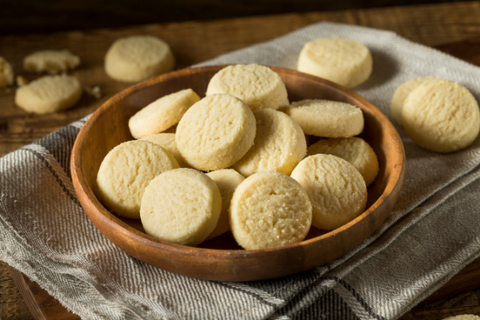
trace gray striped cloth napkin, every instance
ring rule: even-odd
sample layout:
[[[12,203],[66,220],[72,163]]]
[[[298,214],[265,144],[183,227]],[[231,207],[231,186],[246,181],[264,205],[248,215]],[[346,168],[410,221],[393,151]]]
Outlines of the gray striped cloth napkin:
[[[438,154],[427,151],[413,144],[401,127],[397,126],[406,150],[407,163],[405,183],[397,204],[382,226],[357,248],[339,259],[310,271],[275,280],[239,283],[204,281],[177,275],[152,267],[129,256],[107,240],[91,223],[80,206],[74,191],[69,170],[70,153],[76,136],[84,123],[85,118],[0,159],[0,258],[29,277],[56,298],[68,309],[86,319],[396,319],[440,287],[461,269],[480,255],[479,191],[480,187],[480,139],[465,150],[449,154]],[[295,68],[298,54],[305,42],[322,37],[341,37],[354,39],[367,45],[373,54],[374,70],[371,78],[355,90],[372,102],[389,117],[389,100],[397,87],[411,78],[430,75],[457,81],[465,86],[480,99],[480,69],[443,53],[408,41],[392,33],[360,27],[320,22],[271,41],[224,55],[203,64],[252,63]]]

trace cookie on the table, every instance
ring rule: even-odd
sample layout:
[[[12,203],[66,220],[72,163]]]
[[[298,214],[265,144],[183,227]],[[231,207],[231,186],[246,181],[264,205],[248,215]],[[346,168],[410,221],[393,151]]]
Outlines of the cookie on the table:
[[[443,318],[443,320],[480,320],[480,317],[472,314],[463,314],[465,315],[450,316],[452,317]]]
[[[0,57],[0,87],[1,87],[14,84],[14,74],[13,69],[11,65],[7,60],[2,57]]]
[[[42,114],[51,113],[67,109],[75,105],[81,97],[82,93],[82,89],[80,83],[76,77],[63,74],[62,75],[46,76],[40,78],[18,88],[16,92],[15,99],[16,105],[28,112],[32,112]]]
[[[117,81],[130,82],[136,82],[145,80],[151,77],[165,73],[174,69],[175,63],[175,59],[169,45],[164,41],[156,37],[147,35],[136,35],[118,39],[111,45],[106,54],[105,59],[105,70],[108,76]]]
[[[367,190],[365,181],[359,171],[351,164],[347,161],[337,156],[324,154],[319,154],[310,156],[301,161],[293,171],[291,177],[298,181],[307,192],[311,200],[313,208],[313,214],[312,225],[320,229],[327,230],[332,230],[338,228],[354,219],[364,211],[367,199]]]
[[[221,170],[212,171],[206,174],[217,184],[220,191],[222,198],[222,209],[221,214],[216,227],[212,233],[207,237],[207,240],[214,238],[230,230],[229,215],[229,210],[231,199],[235,190],[238,186],[245,178],[240,174],[236,171],[232,169],[223,169]]]
[[[166,171],[178,168],[179,166],[172,154],[158,145],[148,141],[138,140],[134,140],[120,144],[110,151],[103,160],[100,166],[97,176],[98,197],[103,204],[108,208],[119,215],[129,218],[140,218],[140,205],[143,194],[146,187],[156,176]]]
[[[331,81],[349,88],[356,86],[366,81],[369,77],[372,71],[373,60],[369,49],[363,44],[354,40],[339,38],[321,38],[309,42],[305,44],[299,55],[297,68],[299,71],[314,75]]]
[[[222,205],[222,198],[219,190],[215,182],[203,173],[194,169],[181,168],[163,173],[151,181],[145,190],[141,203],[140,215],[142,224],[146,233],[159,239],[183,245],[195,246],[204,241],[214,230],[220,216]]]
[[[171,153],[177,161],[180,167],[190,167],[185,161],[179,151],[176,145],[175,138],[175,133],[160,133],[158,134],[149,135],[140,139],[155,143],[159,145]]]
[[[43,72],[47,72],[50,74],[55,74],[73,69],[80,65],[80,58],[67,50],[43,50],[41,51],[37,51],[26,56],[23,61],[23,66],[26,71],[39,73]]]
[[[392,117],[398,124],[402,125],[402,109],[405,101],[409,94],[416,88],[421,84],[426,82],[438,78],[427,76],[429,77],[422,77],[413,79],[406,82],[397,88],[392,97],[391,102],[390,108]]]
[[[284,174],[277,172],[266,171],[254,174],[243,181],[235,191],[230,206],[230,220],[232,233],[238,244],[246,250],[272,248],[297,243],[303,240],[309,231],[312,220],[312,205],[306,192],[297,181]]]
[[[208,85],[206,95],[221,93],[227,93],[239,98],[244,102],[253,110],[268,108],[277,109],[282,106],[286,106],[289,102],[285,85],[278,74],[265,66],[254,64],[242,65],[244,64],[238,64],[223,68],[212,77]]]
[[[254,143],[251,148],[242,159],[235,163],[234,168],[246,177],[260,171],[276,171],[289,175],[294,168],[304,157],[306,153],[306,140],[303,132],[299,125],[283,112],[271,109],[262,109],[254,111],[256,122],[256,135]]]
[[[239,99],[229,94],[217,94],[207,96],[190,108],[179,122],[176,132],[176,143],[180,152],[188,164],[197,169],[206,171],[223,169],[229,167],[243,157],[252,146],[256,133],[255,117],[249,107]]]
[[[362,110],[356,106],[343,102],[319,99],[308,99],[294,102],[288,107],[284,109],[285,113],[290,116],[293,120],[299,124],[303,131],[307,134],[322,137],[338,138],[342,137],[346,138],[360,134],[364,128],[364,120]]]
[[[363,177],[367,186],[369,186],[375,179],[379,171],[379,165],[377,157],[374,151],[366,141],[357,137],[352,137],[348,138],[338,138],[322,139],[309,146],[307,150],[307,155],[309,156],[317,154],[329,154],[337,156],[350,162],[360,173]]]
[[[128,123],[130,131],[133,137],[137,139],[150,135],[162,132],[177,124],[188,109],[201,99],[192,89],[185,89],[162,97],[143,108],[130,118]]]
[[[480,130],[480,117],[479,106],[473,95],[463,86],[455,82],[442,79],[435,79],[426,82],[420,85],[409,94],[402,109],[402,123],[408,135],[415,143],[428,150],[436,152],[445,153],[456,151],[464,148],[470,145],[477,137]]]

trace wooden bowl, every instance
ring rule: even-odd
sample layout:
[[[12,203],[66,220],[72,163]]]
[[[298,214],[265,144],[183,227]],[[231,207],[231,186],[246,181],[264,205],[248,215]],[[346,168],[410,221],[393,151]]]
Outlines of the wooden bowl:
[[[97,228],[116,245],[132,256],[148,264],[179,274],[197,278],[222,281],[243,281],[260,280],[281,277],[312,269],[340,257],[357,246],[375,231],[391,211],[399,195],[403,182],[405,166],[404,148],[398,134],[387,118],[367,100],[350,90],[323,79],[289,69],[272,67],[281,77],[287,86],[290,102],[310,98],[320,98],[347,102],[362,108],[365,121],[365,129],[361,136],[370,144],[378,156],[380,167],[379,175],[368,190],[369,194],[366,211],[348,224],[330,232],[322,232],[313,228],[306,240],[289,246],[260,250],[243,250],[226,234],[204,243],[197,247],[190,247],[159,240],[144,233],[140,221],[122,218],[108,211],[95,196],[96,176],[102,160],[111,149],[122,142],[133,139],[128,130],[128,119],[140,109],[161,96],[187,88],[191,88],[200,95],[204,95],[210,78],[224,66],[212,66],[180,70],[156,77],[129,88],[112,97],[95,112],[82,128],[76,140],[71,157],[71,169],[74,186],[80,202],[86,213]]]

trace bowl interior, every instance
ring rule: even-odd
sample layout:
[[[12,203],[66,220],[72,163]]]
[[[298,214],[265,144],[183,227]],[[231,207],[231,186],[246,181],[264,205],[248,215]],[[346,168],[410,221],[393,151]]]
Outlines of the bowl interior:
[[[286,85],[290,101],[319,98],[346,102],[362,108],[365,121],[365,129],[360,136],[369,143],[374,150],[379,160],[380,171],[375,181],[368,189],[367,210],[355,220],[344,226],[330,232],[326,232],[313,228],[307,237],[302,243],[281,248],[247,251],[241,249],[230,236],[224,235],[205,242],[196,248],[187,247],[164,242],[144,234],[140,220],[122,218],[109,212],[96,198],[96,176],[102,160],[110,150],[122,142],[133,139],[128,128],[128,119],[143,107],[162,96],[190,87],[203,98],[210,78],[224,66],[214,66],[191,69],[184,69],[154,78],[123,91],[113,97],[94,113],[81,130],[74,147],[71,164],[73,181],[79,199],[88,216],[101,232],[121,248],[135,257],[150,264],[175,272],[207,279],[240,281],[270,278],[307,270],[339,257],[360,243],[376,229],[389,213],[398,196],[403,181],[404,169],[404,153],[401,141],[393,126],[383,114],[369,102],[354,92],[325,80],[288,69],[271,67],[281,76]],[[197,265],[197,269],[206,268],[201,275],[190,267],[187,271],[170,264],[177,263],[192,263],[191,259],[197,261],[199,256],[206,255],[225,262],[225,266],[233,264],[233,260],[237,259],[270,259],[274,256],[291,255],[293,251],[300,252],[304,255],[311,250],[317,250],[321,247],[326,253],[325,257],[302,258],[301,265],[269,275],[258,275],[241,277],[245,270],[238,270],[239,275],[235,277],[210,275],[215,270],[207,260],[202,264]],[[148,256],[153,253],[162,254],[166,257],[156,259]],[[334,237],[341,238],[346,237],[342,241],[332,240]],[[255,269],[247,272],[255,274]]]

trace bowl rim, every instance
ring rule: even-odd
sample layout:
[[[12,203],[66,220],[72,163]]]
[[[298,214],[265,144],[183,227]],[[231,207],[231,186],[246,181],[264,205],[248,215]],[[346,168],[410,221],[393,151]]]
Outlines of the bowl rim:
[[[394,189],[402,187],[405,171],[405,153],[403,144],[397,131],[385,115],[369,101],[354,91],[327,80],[292,69],[272,66],[266,66],[273,70],[292,75],[300,73],[306,78],[315,82],[319,82],[342,94],[347,94],[355,100],[368,107],[371,112],[384,123],[390,137],[397,148],[399,165],[394,166],[384,190],[374,203],[367,208],[357,217],[345,225],[321,235],[297,243],[279,247],[253,250],[231,249],[220,249],[193,247],[177,244],[157,239],[138,230],[126,223],[106,209],[100,202],[90,187],[81,171],[81,155],[83,147],[79,142],[81,137],[86,136],[98,117],[115,104],[129,96],[148,87],[177,78],[196,73],[201,73],[208,70],[218,70],[230,64],[187,68],[181,69],[152,78],[125,89],[116,94],[103,103],[89,118],[80,130],[74,144],[70,163],[73,183],[76,193],[85,195],[86,203],[81,206],[87,205],[96,209],[95,214],[91,211],[84,209],[90,219],[95,225],[99,222],[108,227],[121,227],[121,233],[138,243],[177,254],[192,255],[206,254],[216,258],[239,259],[247,257],[276,255],[284,251],[307,246],[312,246],[321,241],[342,234],[375,211],[389,198],[397,195],[393,194]]]

